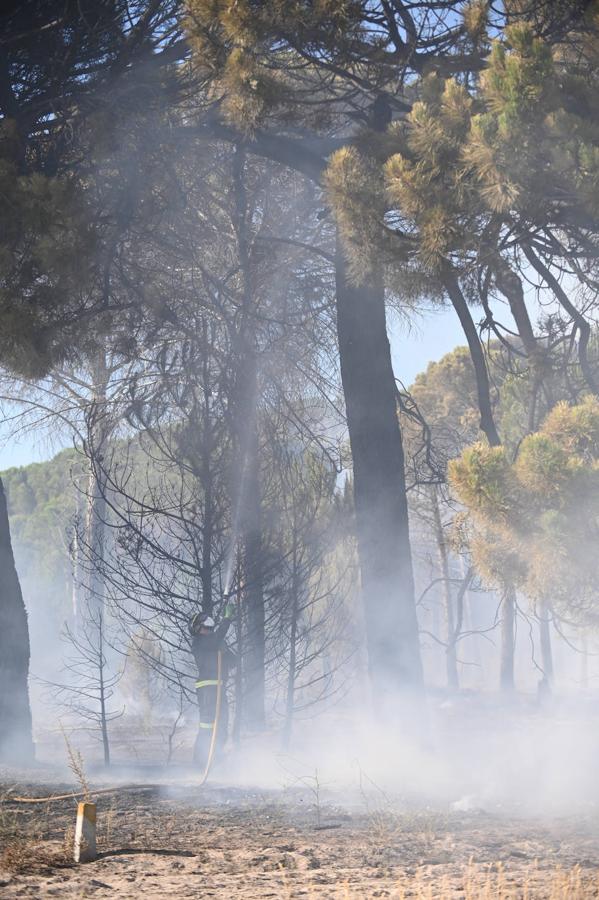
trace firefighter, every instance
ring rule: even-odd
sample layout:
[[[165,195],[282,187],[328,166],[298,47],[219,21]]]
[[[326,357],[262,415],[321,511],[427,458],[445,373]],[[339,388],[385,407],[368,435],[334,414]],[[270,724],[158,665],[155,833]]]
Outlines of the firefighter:
[[[189,624],[189,629],[192,639],[191,648],[197,667],[198,679],[196,683],[199,711],[199,728],[194,747],[194,763],[203,769],[207,765],[216,713],[218,662],[218,652],[222,652],[221,675],[222,684],[221,695],[221,704],[216,745],[217,751],[222,751],[228,735],[228,704],[226,692],[226,685],[229,671],[236,661],[235,655],[227,647],[225,638],[235,612],[234,604],[227,604],[222,621],[216,626],[213,618],[205,613],[199,613],[193,616]]]

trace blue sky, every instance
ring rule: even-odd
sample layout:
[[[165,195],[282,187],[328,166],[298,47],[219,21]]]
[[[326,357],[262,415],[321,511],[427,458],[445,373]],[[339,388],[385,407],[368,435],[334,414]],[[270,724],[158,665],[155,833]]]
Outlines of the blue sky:
[[[7,439],[6,434],[8,429],[0,423],[0,471],[15,466],[20,466],[49,459],[61,449],[68,445],[65,441],[57,438],[51,441],[46,437],[42,438],[29,433],[18,439],[13,438]]]
[[[396,322],[391,324],[391,344],[394,368],[397,377],[406,385],[410,384],[418,372],[422,371],[430,361],[438,359],[458,345],[464,343],[463,335],[454,312],[450,309],[420,314],[414,318],[410,326]],[[10,467],[24,465],[50,458],[65,445],[54,439],[51,444],[46,438],[41,438],[31,434],[25,435],[19,440],[6,440],[6,431],[0,424],[0,471]]]
[[[417,374],[425,369],[429,362],[439,359],[459,345],[465,345],[465,338],[453,307],[420,313],[412,318],[409,325],[398,322],[391,322],[389,330],[393,364],[396,377],[406,386],[410,385]],[[477,311],[475,309],[474,314],[476,320]]]

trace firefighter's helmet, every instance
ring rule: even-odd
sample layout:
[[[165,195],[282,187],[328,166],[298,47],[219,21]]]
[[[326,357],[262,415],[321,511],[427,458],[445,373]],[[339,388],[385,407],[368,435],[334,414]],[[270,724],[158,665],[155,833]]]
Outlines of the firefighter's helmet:
[[[197,613],[189,620],[189,630],[192,635],[197,634],[201,628],[209,628],[211,629],[215,627],[215,623],[212,617],[211,617],[205,613]]]

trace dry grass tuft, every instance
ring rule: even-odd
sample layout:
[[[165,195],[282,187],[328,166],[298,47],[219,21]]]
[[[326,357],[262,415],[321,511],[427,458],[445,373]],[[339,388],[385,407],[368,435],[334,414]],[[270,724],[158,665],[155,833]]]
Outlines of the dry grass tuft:
[[[36,806],[17,806],[12,804],[13,788],[0,792],[0,871],[16,874],[47,874],[50,869],[70,867],[72,863],[74,832],[73,828],[67,829],[67,834],[62,841],[60,837],[65,815],[63,811],[57,814],[51,802]]]
[[[13,873],[20,873],[28,871],[31,867],[34,854],[35,843],[25,838],[15,839],[6,844],[0,855],[0,869]]]
[[[585,900],[599,896],[599,877],[595,874],[585,878],[580,865],[568,870],[557,868],[551,873],[543,872],[536,866],[531,866],[522,879],[515,880],[501,864],[479,868],[471,863],[463,869],[462,877],[452,877],[447,874],[439,878],[434,876],[429,867],[421,867],[412,874],[403,874],[392,884],[386,884],[376,888],[346,882],[333,888],[307,884],[291,884],[285,873],[281,872],[282,885],[278,896],[283,900],[293,900],[300,897],[312,900],[325,897],[329,900],[369,900],[374,897],[383,897],[389,900]]]
[[[11,809],[6,801],[9,799],[9,792],[3,791],[0,795],[0,846],[17,835],[18,831],[16,815],[14,809]]]
[[[85,769],[84,760],[81,752],[72,745],[61,722],[60,726],[66,746],[69,760],[69,766],[80,786],[84,802],[91,802],[91,793]]]
[[[44,844],[28,838],[24,837],[12,840],[7,843],[0,854],[0,869],[13,874],[34,874],[46,872],[50,869],[70,867],[74,864],[69,856],[66,847]]]

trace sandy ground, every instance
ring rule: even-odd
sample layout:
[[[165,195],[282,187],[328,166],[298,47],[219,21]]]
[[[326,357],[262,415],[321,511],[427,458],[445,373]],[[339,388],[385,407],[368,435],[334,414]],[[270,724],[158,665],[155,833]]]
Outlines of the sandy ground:
[[[366,794],[337,806],[334,797],[316,796],[313,788],[267,791],[209,785],[201,789],[191,782],[98,797],[98,860],[75,867],[68,862],[76,809],[73,799],[30,807],[11,802],[15,792],[36,795],[60,792],[61,785],[18,782],[5,773],[0,788],[0,898],[230,898],[368,898],[372,897],[461,898],[545,898],[550,899],[599,897],[599,816],[595,813],[544,820],[473,810],[468,811],[402,806],[381,795]]]

